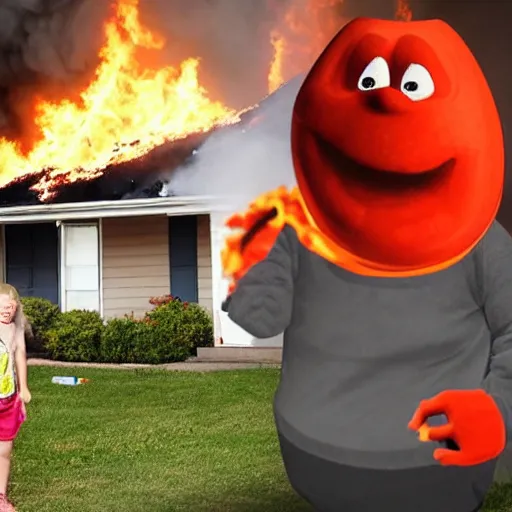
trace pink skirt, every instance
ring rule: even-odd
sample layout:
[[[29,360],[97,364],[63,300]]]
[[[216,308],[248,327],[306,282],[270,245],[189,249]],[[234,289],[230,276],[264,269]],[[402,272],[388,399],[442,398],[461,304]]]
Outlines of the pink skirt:
[[[17,393],[9,398],[0,399],[0,441],[10,441],[15,439],[21,426],[24,422],[26,418],[25,406]]]

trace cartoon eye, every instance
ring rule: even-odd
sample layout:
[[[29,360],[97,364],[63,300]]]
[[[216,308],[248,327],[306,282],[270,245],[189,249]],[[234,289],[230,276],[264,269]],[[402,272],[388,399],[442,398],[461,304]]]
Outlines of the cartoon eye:
[[[434,82],[428,70],[424,66],[417,64],[411,64],[404,74],[401,83],[401,91],[413,101],[420,101],[428,98],[433,95],[435,88]]]
[[[366,91],[381,88],[390,87],[390,71],[387,62],[381,57],[376,57],[370,62],[361,75],[358,82],[358,88],[363,91]]]

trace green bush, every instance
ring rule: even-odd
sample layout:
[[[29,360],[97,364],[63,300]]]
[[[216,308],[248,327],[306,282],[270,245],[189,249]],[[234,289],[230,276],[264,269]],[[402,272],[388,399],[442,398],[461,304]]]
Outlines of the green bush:
[[[182,302],[178,299],[170,298],[161,302],[157,301],[155,309],[148,312],[146,316],[154,326],[155,334],[164,341],[163,345],[167,347],[166,339],[169,344],[181,349],[185,350],[188,356],[193,355],[198,347],[204,347],[213,345],[213,324],[212,319],[205,309],[195,303]],[[152,299],[152,303],[155,303],[155,299]]]
[[[100,346],[102,334],[105,327],[102,319],[99,313],[93,311],[77,310],[73,310],[68,312],[62,313],[57,317],[52,328],[47,331],[47,339],[46,347],[53,359],[72,362],[93,362],[99,360]]]
[[[151,357],[151,350],[150,352],[152,337],[151,328],[147,322],[143,322],[130,316],[123,318],[115,318],[108,321],[102,334],[100,350],[100,358],[102,362],[111,363],[129,363],[150,364],[155,362]]]
[[[42,352],[48,341],[47,331],[52,329],[58,316],[61,314],[58,306],[46,299],[35,297],[23,297],[21,300],[24,312],[27,318],[30,323],[31,329],[27,329],[26,334],[26,338],[27,350],[37,352]]]
[[[105,362],[120,363],[158,364],[182,361],[195,354],[197,347],[209,346],[213,345],[213,323],[209,314],[197,304],[188,303],[169,296],[151,298],[150,302],[155,308],[147,313],[142,319],[137,319],[132,316],[128,316],[122,319],[113,319],[108,322],[103,333],[101,345],[101,360]]]

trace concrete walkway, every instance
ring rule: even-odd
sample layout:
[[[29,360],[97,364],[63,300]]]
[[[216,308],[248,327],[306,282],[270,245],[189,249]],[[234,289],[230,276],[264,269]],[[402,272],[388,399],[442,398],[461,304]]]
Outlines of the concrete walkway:
[[[187,371],[204,372],[233,370],[262,368],[279,368],[280,365],[275,364],[255,363],[221,362],[197,362],[192,359],[184,362],[159,365],[121,364],[87,363],[70,363],[37,358],[29,358],[27,362],[29,366],[41,366],[67,368],[91,368],[121,370],[150,369],[155,369],[171,371]]]

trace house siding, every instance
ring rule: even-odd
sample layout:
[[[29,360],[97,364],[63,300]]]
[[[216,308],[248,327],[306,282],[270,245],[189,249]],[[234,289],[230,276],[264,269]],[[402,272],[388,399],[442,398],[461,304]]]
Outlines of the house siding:
[[[117,317],[132,313],[137,316],[142,316],[150,307],[148,301],[150,297],[168,294],[170,289],[169,247],[168,240],[168,216],[155,216],[153,217],[116,218],[102,219],[103,259],[102,257],[103,313],[106,318]]]
[[[133,312],[135,316],[142,316],[150,306],[148,302],[149,297],[172,293],[172,284],[170,275],[168,221],[167,216],[116,218],[102,219],[102,261],[103,313],[106,318],[119,317]],[[198,215],[197,247],[198,303],[210,311],[212,310],[212,281],[209,215]]]

